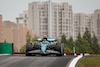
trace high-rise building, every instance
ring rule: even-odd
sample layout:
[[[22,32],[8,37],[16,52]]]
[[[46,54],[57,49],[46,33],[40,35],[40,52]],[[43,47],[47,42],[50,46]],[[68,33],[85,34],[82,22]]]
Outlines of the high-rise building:
[[[28,25],[28,11],[25,11],[21,14],[18,15],[20,16],[16,18],[17,25],[18,24],[23,24]]]
[[[5,20],[2,24],[2,17],[0,14],[0,42],[4,42],[5,41],[9,43],[10,41],[10,43],[14,43],[14,49],[15,51],[19,51],[22,46],[26,44],[26,37],[28,30],[28,26],[24,24],[15,24],[14,22],[6,21]],[[32,34],[33,36],[33,30],[32,32],[30,29],[29,33],[33,38]],[[2,26],[1,27],[1,25],[2,25]]]
[[[93,28],[92,30],[93,26],[93,23],[91,21],[92,16],[87,14],[81,13],[77,13],[75,14],[74,15],[74,23],[73,28],[74,26],[73,30],[74,28],[74,35],[73,33],[74,37],[73,36],[74,40],[77,38],[79,31],[82,36],[83,36],[83,35],[85,31],[86,26],[91,34],[93,33]]]
[[[73,36],[73,15],[72,6],[67,3],[50,3],[52,4],[51,8],[52,6],[51,12],[52,10],[52,16],[51,14],[52,18],[52,37],[54,38],[58,38],[60,39],[62,34],[64,33],[66,36],[66,38],[70,38],[68,37]],[[28,22],[29,30],[34,30],[34,35],[36,35],[40,37],[42,37],[44,35],[49,35],[49,13],[48,15],[49,11],[49,2],[34,2],[29,4],[28,15]]]
[[[93,18],[92,20],[94,21],[93,24],[93,30],[95,33],[98,39],[99,45],[100,47],[100,10],[98,9],[94,11]]]
[[[3,41],[7,40],[5,41],[9,42],[13,42],[13,33],[12,29],[13,31],[13,26],[14,24],[12,22],[8,21],[4,21],[3,25],[2,29],[3,27],[3,32],[2,30],[3,34]]]
[[[4,21],[3,26],[3,41],[2,41],[3,43],[6,39],[7,42],[11,42],[14,43],[14,47],[15,51],[16,51],[22,47],[22,46],[26,44],[26,37],[27,31],[26,33],[27,29],[27,25],[21,24],[18,25],[9,21]]]
[[[25,11],[21,14],[18,15],[20,16],[16,18],[16,20],[17,24],[13,23],[9,22],[11,21],[4,21],[6,22],[2,23],[2,15],[0,15],[0,42],[4,42],[5,38],[7,41],[8,42],[14,42],[15,44],[15,50],[18,50],[18,46],[20,49],[26,42],[26,35],[28,30],[29,30],[29,34],[33,37],[35,35],[40,36],[38,37],[43,37],[43,35],[49,35],[50,31],[49,30],[49,2],[31,2],[33,3],[29,3],[29,7],[28,11]],[[65,35],[67,40],[71,35],[75,41],[75,39],[76,39],[79,32],[83,37],[83,35],[85,31],[86,26],[93,37],[93,33],[94,31],[98,39],[99,44],[100,46],[100,11],[99,9],[95,10],[93,14],[76,13],[73,14],[72,7],[72,6],[67,3],[55,3],[51,2],[51,8],[53,9],[51,9],[52,29],[52,37],[54,38],[58,38],[59,40],[64,32]],[[34,35],[33,33],[34,30]]]
[[[2,32],[2,15],[0,15],[0,43],[2,40],[2,34],[1,36]]]
[[[89,31],[93,38],[93,33],[95,33],[96,37],[97,35],[99,45],[100,47],[100,10],[95,10],[93,14],[90,15],[81,13],[74,14],[74,39],[76,39],[79,31],[83,37],[83,35],[85,31],[86,26],[87,27]]]

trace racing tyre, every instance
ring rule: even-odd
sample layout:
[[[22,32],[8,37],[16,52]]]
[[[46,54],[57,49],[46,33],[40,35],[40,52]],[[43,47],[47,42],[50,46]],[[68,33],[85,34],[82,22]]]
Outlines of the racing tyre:
[[[63,56],[64,54],[64,44],[60,43],[59,42],[56,46],[56,50],[60,52],[60,54],[56,54],[56,56]]]
[[[31,54],[27,52],[30,51],[32,50],[32,44],[31,43],[27,43],[26,46],[26,56],[30,56]]]
[[[26,46],[26,50],[28,51],[32,50],[32,44],[31,43],[27,43]]]
[[[27,54],[26,52],[26,56],[31,56],[31,54]]]

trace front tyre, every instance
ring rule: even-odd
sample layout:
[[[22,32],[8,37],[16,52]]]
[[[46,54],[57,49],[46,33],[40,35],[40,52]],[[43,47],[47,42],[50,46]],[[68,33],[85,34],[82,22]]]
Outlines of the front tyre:
[[[63,56],[64,54],[64,44],[62,43],[58,43],[56,46],[56,50],[60,52],[60,54],[56,54],[56,56]]]

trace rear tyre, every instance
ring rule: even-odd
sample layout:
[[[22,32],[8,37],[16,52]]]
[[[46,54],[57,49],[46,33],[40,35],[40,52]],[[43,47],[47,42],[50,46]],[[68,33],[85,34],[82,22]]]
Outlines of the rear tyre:
[[[28,51],[32,50],[32,44],[31,43],[27,43],[26,46],[26,50]]]
[[[31,54],[27,54],[26,52],[26,56],[31,56]]]
[[[27,43],[26,46],[26,56],[31,56],[30,52],[29,54],[28,51],[30,51],[32,50],[32,44],[31,43]]]
[[[56,54],[56,56],[63,56],[64,54],[64,44],[60,43],[59,42],[56,46],[56,50],[60,52],[60,54]]]

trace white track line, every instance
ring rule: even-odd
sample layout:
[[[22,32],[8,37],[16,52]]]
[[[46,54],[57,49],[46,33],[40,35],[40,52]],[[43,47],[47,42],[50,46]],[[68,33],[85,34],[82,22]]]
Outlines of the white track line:
[[[91,55],[89,53],[85,53],[84,56]]]
[[[64,53],[64,56],[66,56],[66,53]]]
[[[75,66],[79,59],[83,57],[83,54],[82,54],[78,56],[72,60],[68,67],[75,67]]]
[[[11,55],[9,54],[0,54],[0,56]]]

